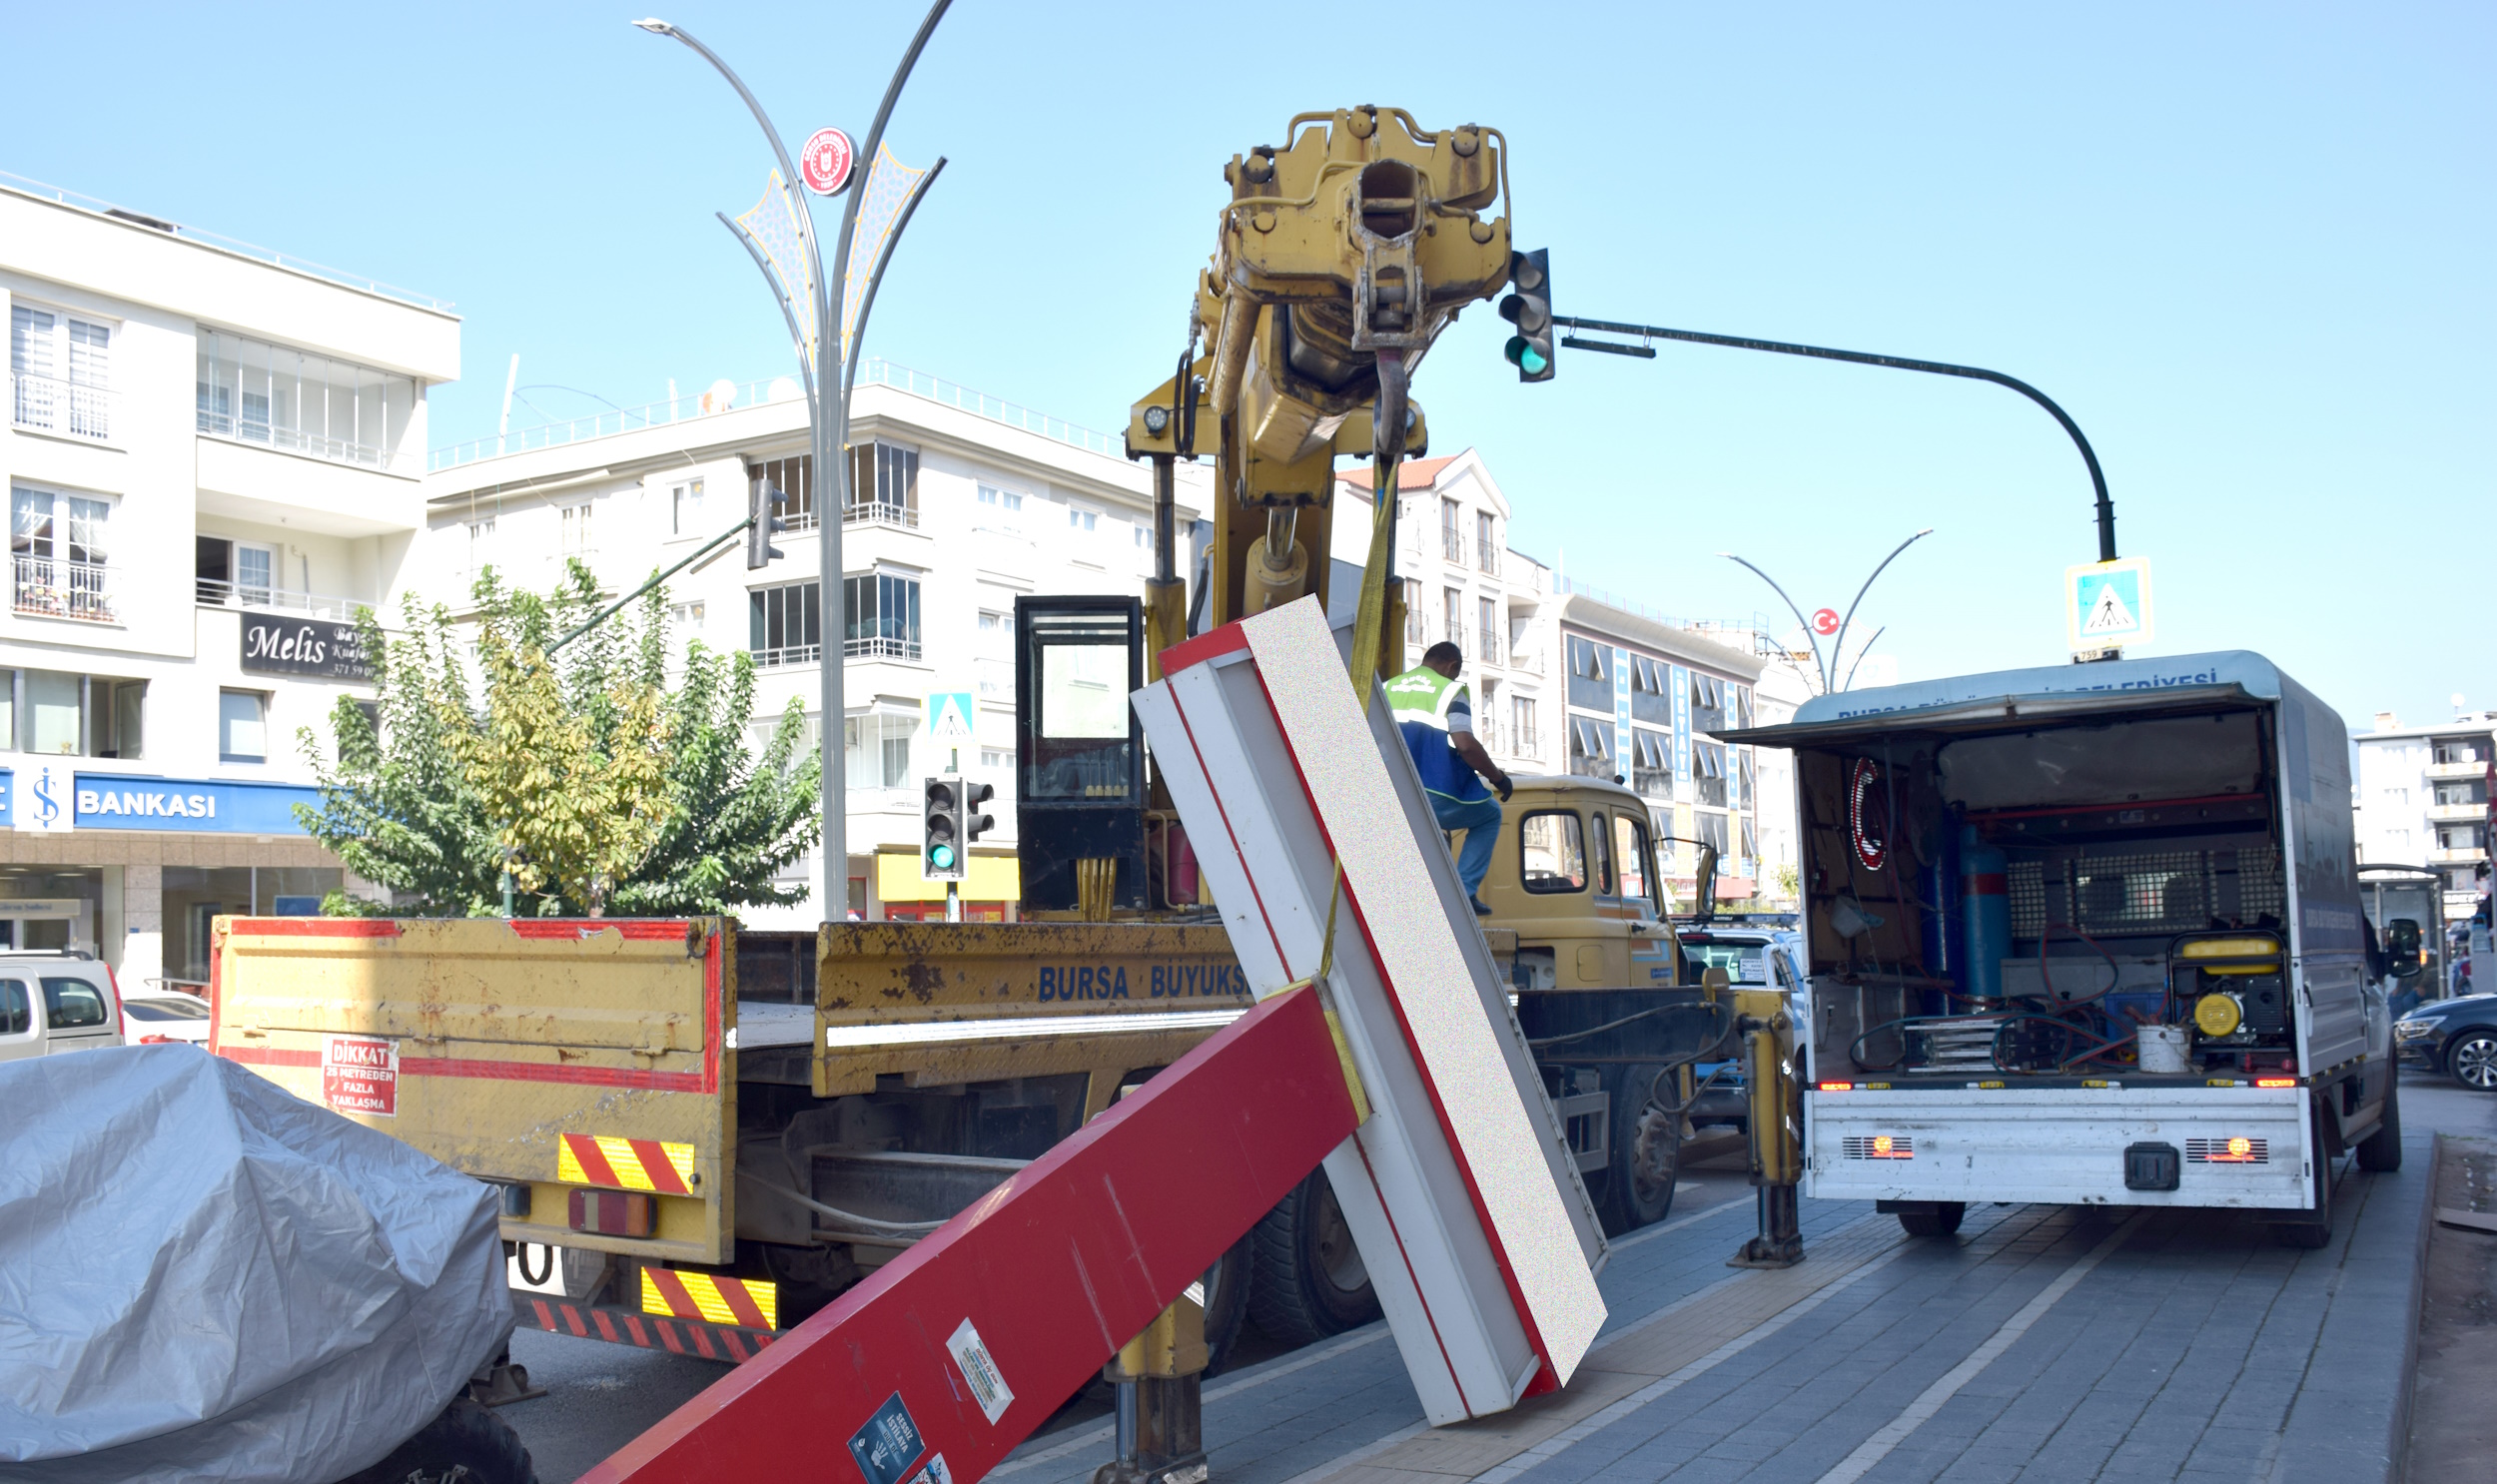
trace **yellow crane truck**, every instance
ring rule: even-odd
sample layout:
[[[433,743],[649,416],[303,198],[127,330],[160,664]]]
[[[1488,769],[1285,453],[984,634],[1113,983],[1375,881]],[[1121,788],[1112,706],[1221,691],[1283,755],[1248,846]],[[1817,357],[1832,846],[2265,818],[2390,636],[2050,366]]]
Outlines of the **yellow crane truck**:
[[[1405,391],[1413,367],[1460,308],[1498,292],[1510,272],[1504,141],[1473,125],[1429,135],[1400,111],[1362,108],[1295,117],[1282,144],[1238,155],[1178,373],[1132,409],[1128,450],[1156,467],[1156,574],[1146,597],[1023,598],[1017,609],[1018,841],[1026,920],[1012,924],[828,924],[815,934],[745,933],[730,919],[544,921],[219,920],[212,1049],[502,1188],[521,1322],[573,1334],[739,1360],[952,1215],[1248,1006],[1251,997],[1216,918],[1178,876],[1186,835],[1152,783],[1140,728],[1106,721],[1102,696],[1136,690],[1190,626],[1174,561],[1174,459],[1195,456],[1200,420],[1229,501],[1216,520],[1199,629],[1326,590],[1334,457],[1375,457],[1379,492],[1351,652],[1383,665],[1400,630],[1391,575],[1395,464],[1428,436]],[[1486,900],[1494,955],[1513,965],[1518,1015],[1591,1188],[1615,1231],[1657,1220],[1670,1204],[1682,1121],[1664,1072],[1725,1041],[1729,1011],[1682,976],[1644,806],[1617,783],[1577,777],[1519,779]],[[1208,1275],[1205,1332],[1217,1350],[1248,1304],[1276,1339],[1304,1342],[1374,1316],[1366,1270],[1316,1173]]]

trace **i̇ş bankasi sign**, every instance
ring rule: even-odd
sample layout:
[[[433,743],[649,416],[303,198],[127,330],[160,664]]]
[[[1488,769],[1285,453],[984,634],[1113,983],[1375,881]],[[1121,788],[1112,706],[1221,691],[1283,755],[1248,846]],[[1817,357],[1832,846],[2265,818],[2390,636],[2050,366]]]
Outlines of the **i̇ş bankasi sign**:
[[[356,625],[332,620],[245,611],[241,619],[241,668],[247,672],[371,682],[375,674]]]

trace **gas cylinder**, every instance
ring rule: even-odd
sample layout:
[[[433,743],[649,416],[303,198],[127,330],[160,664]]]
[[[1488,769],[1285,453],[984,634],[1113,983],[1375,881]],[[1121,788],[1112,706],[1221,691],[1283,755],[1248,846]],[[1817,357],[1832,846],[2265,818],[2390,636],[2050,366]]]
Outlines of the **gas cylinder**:
[[[2003,993],[2002,964],[2013,948],[2008,888],[2008,864],[2003,851],[1980,840],[1972,826],[1963,831],[1960,853],[1961,918],[1963,951],[1960,978],[1965,994],[1976,1000],[1997,1000]]]

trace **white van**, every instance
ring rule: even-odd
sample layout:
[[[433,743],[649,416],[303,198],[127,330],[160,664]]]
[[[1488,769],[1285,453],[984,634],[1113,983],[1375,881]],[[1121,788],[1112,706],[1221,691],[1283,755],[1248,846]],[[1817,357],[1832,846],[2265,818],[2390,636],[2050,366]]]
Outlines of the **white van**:
[[[0,954],[0,1062],[124,1044],[119,996],[110,967],[93,959],[41,953]]]

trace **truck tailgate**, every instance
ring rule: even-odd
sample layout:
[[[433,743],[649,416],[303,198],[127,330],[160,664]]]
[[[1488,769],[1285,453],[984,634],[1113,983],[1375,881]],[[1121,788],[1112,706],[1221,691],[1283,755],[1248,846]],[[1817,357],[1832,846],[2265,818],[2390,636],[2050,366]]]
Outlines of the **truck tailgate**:
[[[468,1174],[509,1184],[501,1232],[506,1237],[703,1263],[725,1262],[733,1249],[734,1068],[733,927],[720,920],[406,920],[218,918],[212,974],[212,1053],[251,1066],[290,1091],[383,1130]],[[591,1188],[625,1192],[654,1206],[651,1236],[597,1235],[573,1229],[570,1195]],[[629,1207],[608,1201],[600,1222]]]

